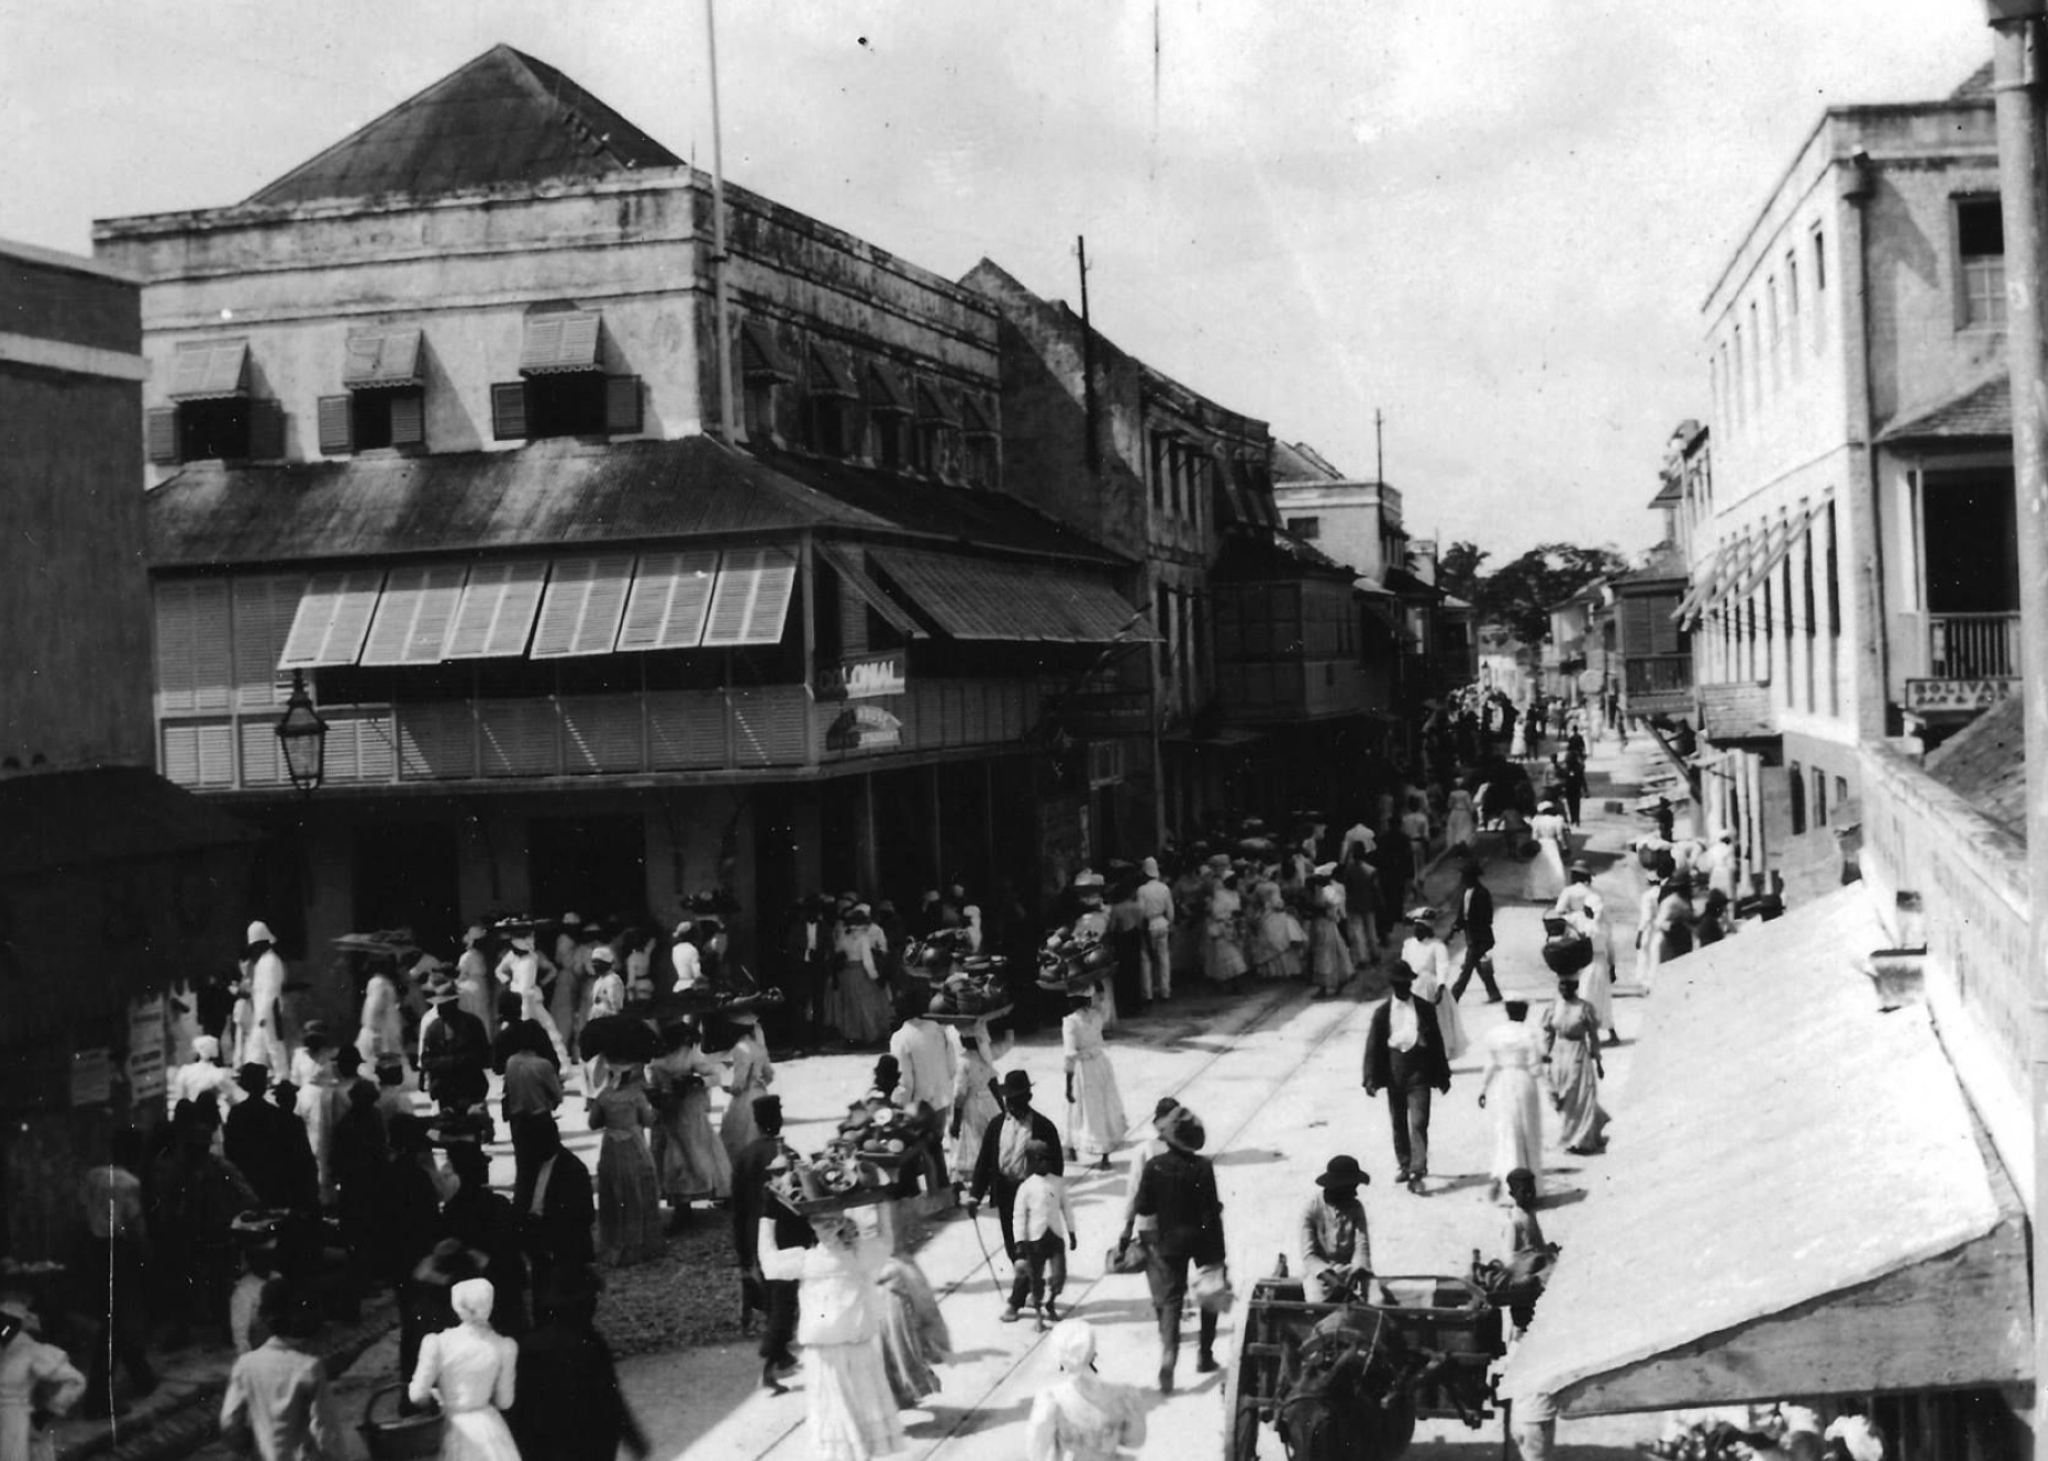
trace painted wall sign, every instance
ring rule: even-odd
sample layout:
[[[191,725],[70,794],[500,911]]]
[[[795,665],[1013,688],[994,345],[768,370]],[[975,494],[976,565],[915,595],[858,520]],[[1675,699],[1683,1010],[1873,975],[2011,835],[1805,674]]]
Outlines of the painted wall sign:
[[[861,705],[850,707],[837,718],[827,732],[826,740],[827,748],[833,750],[852,750],[899,746],[901,739],[901,720],[877,706]]]
[[[73,1051],[70,1074],[71,1104],[75,1107],[103,1104],[110,1099],[112,1070],[110,1052],[106,1047]]]
[[[1906,709],[1916,711],[1981,710],[2011,698],[2018,693],[2019,680],[2012,678],[1959,679],[1910,679],[1906,681]]]
[[[904,694],[907,687],[907,658],[902,650],[847,657],[834,665],[820,667],[817,673],[815,691],[818,698],[825,700],[857,700]]]

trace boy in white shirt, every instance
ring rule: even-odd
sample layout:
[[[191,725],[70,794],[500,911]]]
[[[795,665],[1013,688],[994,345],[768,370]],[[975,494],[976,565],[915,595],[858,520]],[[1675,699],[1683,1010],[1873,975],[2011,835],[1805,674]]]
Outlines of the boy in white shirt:
[[[1042,1332],[1060,1318],[1054,1305],[1066,1278],[1066,1252],[1079,1246],[1072,1211],[1063,1178],[1056,1173],[1054,1149],[1042,1141],[1031,1141],[1025,1149],[1029,1174],[1017,1191],[1013,1209],[1013,1229],[1017,1260],[1027,1278],[1031,1303],[1037,1313],[1036,1328]]]

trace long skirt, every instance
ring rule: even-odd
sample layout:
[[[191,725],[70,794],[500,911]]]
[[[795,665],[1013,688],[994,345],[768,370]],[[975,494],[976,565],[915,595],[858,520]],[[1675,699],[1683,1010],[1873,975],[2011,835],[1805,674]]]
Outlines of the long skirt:
[[[1538,855],[1530,864],[1528,874],[1528,893],[1533,900],[1548,901],[1556,899],[1567,885],[1561,845],[1557,841],[1541,836],[1537,840]]]
[[[1202,971],[1205,977],[1212,982],[1226,982],[1240,977],[1248,970],[1245,957],[1227,925],[1212,922],[1204,944]]]
[[[1479,828],[1476,814],[1471,810],[1455,807],[1448,812],[1445,835],[1447,847],[1456,847],[1462,844],[1469,848],[1476,844]]]
[[[1431,1003],[1437,1015],[1447,1061],[1456,1061],[1469,1049],[1470,1040],[1464,1026],[1458,1003],[1451,995],[1449,987],[1439,984]]]
[[[825,1003],[825,1023],[838,1031],[847,1043],[858,1046],[873,1045],[886,1039],[893,1024],[893,1009],[888,991],[882,983],[870,977],[864,966],[850,964],[829,975]]]
[[[1540,1192],[1542,1165],[1542,1125],[1540,1096],[1535,1072],[1522,1065],[1501,1067],[1489,1096],[1495,1125],[1489,1169],[1492,1196],[1499,1201],[1505,1194],[1505,1182],[1509,1172],[1524,1167],[1536,1175]]]
[[[1581,996],[1597,1015],[1603,1032],[1613,1032],[1613,987],[1615,981],[1611,935],[1603,920],[1593,934],[1594,956],[1582,974]]]
[[[1243,952],[1245,961],[1254,977],[1274,980],[1298,977],[1303,971],[1301,955],[1294,941],[1300,931],[1298,922],[1284,910],[1269,910],[1246,919],[1247,932]]]
[[[995,1098],[984,1085],[978,1089],[969,1091],[962,1107],[960,1133],[954,1149],[951,1165],[952,1177],[959,1182],[970,1182],[977,1163],[983,1137],[990,1122],[1001,1110]]]
[[[663,1251],[656,1173],[647,1145],[638,1132],[607,1132],[602,1140],[597,1170],[598,1252],[601,1261],[611,1266],[629,1266],[658,1257]]]
[[[753,1100],[769,1091],[767,1084],[751,1083],[731,1093],[729,1103],[720,1121],[719,1136],[729,1156],[736,1158],[759,1134],[753,1111]]]
[[[1314,918],[1309,929],[1310,972],[1312,980],[1317,988],[1330,993],[1336,992],[1353,975],[1353,961],[1342,930],[1334,917],[1324,913]]]
[[[889,1299],[881,1333],[884,1368],[896,1403],[901,1409],[915,1408],[942,1387],[933,1366],[950,1359],[950,1334],[928,1279],[910,1257],[897,1256],[883,1266],[880,1280]]]
[[[1608,1119],[1599,1102],[1598,1078],[1589,1041],[1582,1039],[1560,1039],[1554,1044],[1550,1074],[1552,1093],[1561,1117],[1560,1141],[1565,1147],[1583,1150],[1598,1150],[1604,1143],[1603,1131]]]
[[[686,1090],[671,1104],[666,1102],[651,1133],[653,1166],[658,1176],[660,1193],[676,1204],[698,1199],[725,1199],[732,1194],[732,1163],[726,1147],[713,1132],[710,1120],[710,1098],[707,1090],[701,1087]]]
[[[849,1344],[805,1345],[802,1356],[806,1374],[808,1455],[818,1461],[862,1461],[899,1452],[908,1445],[885,1369],[880,1337]]]
[[[1069,1142],[1080,1152],[1095,1158],[1113,1153],[1122,1142],[1128,1123],[1113,1067],[1105,1050],[1094,1048],[1075,1058],[1073,1077],[1074,1102],[1070,1109]]]
[[[521,1461],[515,1441],[501,1413],[493,1406],[485,1405],[475,1409],[453,1412],[447,1415],[439,1456],[442,1461]]]

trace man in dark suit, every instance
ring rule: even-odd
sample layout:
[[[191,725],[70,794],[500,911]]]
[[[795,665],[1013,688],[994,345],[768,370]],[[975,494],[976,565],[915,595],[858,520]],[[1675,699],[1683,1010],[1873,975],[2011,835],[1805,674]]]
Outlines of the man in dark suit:
[[[595,1215],[592,1183],[589,1171],[577,1157],[563,1147],[554,1118],[544,1117],[522,1124],[515,1136],[515,1157],[521,1175],[515,1182],[513,1203],[531,1271],[531,1283],[536,1292],[562,1272],[594,1262],[593,1226]]]
[[[986,1196],[994,1200],[1006,1253],[1014,1265],[1019,1261],[1013,1231],[1013,1210],[1017,1190],[1029,1174],[1026,1149],[1031,1141],[1041,1141],[1051,1148],[1053,1175],[1063,1175],[1061,1136],[1051,1120],[1031,1107],[1032,1086],[1027,1073],[1013,1069],[1003,1077],[1000,1094],[1005,1110],[989,1122],[981,1140],[967,1207],[972,1215]],[[1008,1304],[1001,1316],[1002,1322],[1015,1322],[1028,1289],[1028,1276],[1020,1263]]]
[[[742,1328],[744,1332],[756,1308],[767,1317],[758,1353],[764,1361],[763,1384],[778,1389],[780,1379],[796,1367],[792,1349],[798,1315],[798,1282],[766,1281],[760,1273],[758,1257],[758,1224],[765,1215],[776,1219],[779,1247],[808,1247],[816,1240],[808,1225],[767,1193],[771,1171],[786,1158],[782,1138],[783,1116],[780,1098],[772,1094],[753,1097],[752,1110],[758,1135],[739,1151],[733,1162],[732,1222],[734,1243],[742,1286]]]
[[[791,1044],[802,1054],[815,1049],[822,1039],[819,1021],[823,991],[834,949],[827,914],[829,905],[822,895],[813,894],[798,905],[782,939],[780,984],[786,1000],[782,1015]]]
[[[1451,1073],[1434,1007],[1412,997],[1413,972],[1398,960],[1390,973],[1391,995],[1372,1016],[1364,1054],[1363,1084],[1370,1098],[1386,1092],[1400,1179],[1419,1195],[1428,1169],[1428,1135],[1432,1090],[1448,1094]]]
[[[1476,972],[1487,990],[1489,1003],[1501,1002],[1502,997],[1493,972],[1490,953],[1495,944],[1493,898],[1482,880],[1482,864],[1470,860],[1462,867],[1462,887],[1458,895],[1457,912],[1451,931],[1453,936],[1461,932],[1465,935],[1464,963],[1450,995],[1455,1000],[1460,998]]]

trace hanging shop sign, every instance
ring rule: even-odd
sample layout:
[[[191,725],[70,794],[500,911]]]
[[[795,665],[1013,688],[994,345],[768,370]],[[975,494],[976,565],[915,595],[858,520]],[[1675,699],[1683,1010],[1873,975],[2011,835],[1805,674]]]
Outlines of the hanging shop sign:
[[[827,731],[826,744],[828,749],[839,751],[892,747],[900,744],[902,722],[895,716],[877,706],[858,705],[850,707],[837,718]]]
[[[162,1096],[167,1088],[166,1050],[166,1003],[162,994],[130,1002],[128,1014],[128,1053],[125,1070],[132,1100],[138,1102]]]
[[[111,1052],[105,1047],[73,1051],[70,1075],[71,1105],[77,1107],[105,1104],[110,1098],[112,1077]]]
[[[2019,680],[2012,678],[1951,679],[1931,679],[1909,678],[1906,682],[1906,709],[1912,711],[1974,711],[1984,709],[2011,698],[2018,692]]]
[[[817,671],[815,690],[818,699],[831,701],[870,699],[904,694],[907,687],[907,657],[902,650],[846,657],[832,665],[821,666]]]

